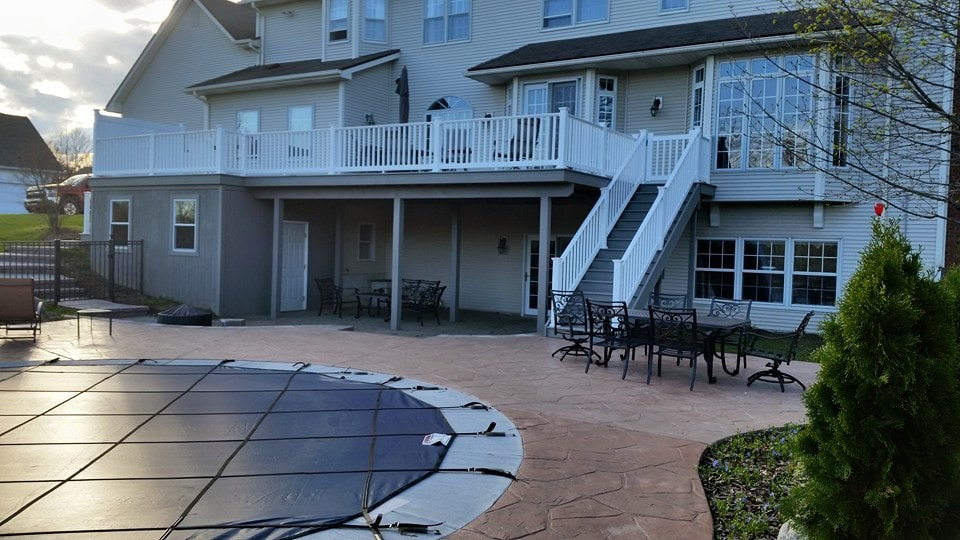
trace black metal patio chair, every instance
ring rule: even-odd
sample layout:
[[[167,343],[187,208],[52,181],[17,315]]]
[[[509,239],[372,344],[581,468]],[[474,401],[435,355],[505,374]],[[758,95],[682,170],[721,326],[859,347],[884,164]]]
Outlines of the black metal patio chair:
[[[688,295],[684,294],[654,293],[651,297],[649,305],[659,308],[669,308],[673,309],[690,307],[690,300]]]
[[[797,378],[779,370],[782,364],[789,365],[791,361],[795,360],[799,342],[815,312],[811,311],[804,316],[796,330],[789,332],[778,332],[758,329],[754,329],[744,332],[743,347],[741,354],[744,360],[747,355],[764,358],[770,360],[766,365],[768,369],[751,375],[748,379],[747,386],[757,381],[776,383],[780,385],[781,391],[785,393],[785,384],[797,383],[805,390],[805,385]]]
[[[610,303],[598,302],[586,299],[588,318],[589,350],[593,350],[595,346],[603,347],[602,361],[598,361],[598,365],[606,367],[614,352],[618,350],[622,351],[621,358],[624,362],[622,379],[625,379],[630,359],[635,357],[636,347],[647,345],[645,337],[636,333],[630,322],[627,306],[625,302],[616,302]],[[592,361],[592,355],[588,355],[585,372],[588,372]]]
[[[692,392],[696,380],[697,364],[697,357],[706,354],[703,336],[698,330],[696,309],[674,309],[649,306],[649,338],[647,380],[649,385],[652,376],[653,356],[657,355],[657,374],[660,378],[662,371],[662,356],[672,356],[678,359],[688,359],[692,369],[690,387]]]
[[[356,288],[342,287],[337,286],[333,280],[329,278],[314,278],[320,293],[320,306],[318,312],[318,316],[322,315],[323,307],[329,305],[333,305],[333,314],[337,314],[342,318],[344,305],[351,306],[355,306],[356,317],[359,318],[361,310],[361,303],[358,295],[360,291]]]
[[[743,332],[747,329],[746,325],[727,335],[720,335],[717,343],[717,347],[724,370],[733,375],[739,373],[741,357],[740,353],[743,346]],[[713,298],[707,316],[738,320],[749,322],[752,305],[752,300],[730,300]],[[728,338],[736,337],[737,347],[737,364],[733,371],[727,371],[725,350]]]
[[[583,345],[590,340],[588,325],[586,299],[581,291],[561,291],[553,290],[550,297],[554,336],[558,336],[570,343],[559,348],[553,352],[552,356],[562,353],[560,362],[568,355],[575,356],[584,356],[601,358],[600,354]]]

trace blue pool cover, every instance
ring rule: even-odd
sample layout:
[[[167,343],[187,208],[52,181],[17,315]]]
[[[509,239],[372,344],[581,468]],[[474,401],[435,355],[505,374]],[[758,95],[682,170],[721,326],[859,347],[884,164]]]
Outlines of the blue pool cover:
[[[287,538],[344,527],[358,516],[377,526],[368,511],[438,470],[448,445],[426,444],[425,435],[454,433],[440,411],[396,387],[346,380],[329,374],[239,368],[228,365],[154,365],[144,361],[124,365],[32,365],[0,367],[0,535],[43,534],[61,538],[77,535],[86,538]]]

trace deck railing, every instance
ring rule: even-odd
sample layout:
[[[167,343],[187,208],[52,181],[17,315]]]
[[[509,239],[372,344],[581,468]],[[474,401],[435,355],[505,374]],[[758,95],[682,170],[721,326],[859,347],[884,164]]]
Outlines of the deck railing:
[[[552,287],[556,290],[574,290],[600,250],[606,247],[607,236],[640,184],[644,182],[646,174],[648,134],[642,132],[608,186],[602,189],[601,195],[560,257],[553,258]]]
[[[612,300],[630,302],[636,292],[647,269],[657,252],[663,248],[669,229],[694,183],[709,180],[709,170],[704,150],[709,148],[709,141],[703,138],[699,129],[687,137],[687,141],[664,186],[660,187],[658,195],[621,259],[613,261],[613,283]],[[670,143],[670,148],[678,148],[678,144]]]
[[[415,171],[478,170],[505,168],[568,168],[610,177],[625,160],[634,142],[632,137],[572,116],[563,108],[559,113],[352,127],[290,132],[235,133],[220,129],[190,132],[158,133],[95,140],[95,173],[100,176],[163,175],[221,173],[240,175],[280,175]]]

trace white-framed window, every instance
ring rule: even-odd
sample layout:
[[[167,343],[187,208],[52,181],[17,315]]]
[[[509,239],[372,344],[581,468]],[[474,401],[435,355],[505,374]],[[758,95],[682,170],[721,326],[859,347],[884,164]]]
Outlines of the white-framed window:
[[[523,85],[523,114],[544,114],[558,112],[561,107],[567,108],[570,115],[576,116],[578,112],[578,104],[580,92],[580,80],[559,80],[550,82],[528,83]]]
[[[705,86],[705,66],[699,66],[694,69],[692,76],[691,109],[691,126],[694,130],[702,125],[703,115],[704,96]]]
[[[173,199],[172,210],[172,249],[176,252],[196,252],[197,248],[197,199],[193,198],[178,198]]]
[[[743,240],[742,288],[741,299],[746,300],[752,300],[756,302],[783,303],[784,299],[786,250],[786,242],[782,240]]]
[[[381,43],[386,42],[387,28],[386,0],[364,0],[364,41]]]
[[[328,34],[330,43],[331,42],[348,40],[349,6],[349,0],[329,0],[329,30]]]
[[[249,110],[239,110],[236,114],[236,131],[239,133],[255,133],[259,132],[259,110],[253,109]]]
[[[360,223],[358,229],[358,261],[375,261],[375,225],[372,223]]]
[[[783,305],[812,306],[835,306],[838,294],[839,258],[840,245],[838,241],[832,240],[722,238],[718,239],[698,239],[697,245],[694,292],[699,299],[723,298]]]
[[[314,128],[313,122],[314,118],[314,110],[312,105],[297,105],[288,107],[287,127],[288,131],[308,131]]]
[[[110,204],[110,236],[117,245],[126,245],[130,239],[131,207],[131,203],[130,199],[111,199]]]
[[[470,22],[471,0],[424,0],[423,44],[434,44],[457,41],[470,40]]]
[[[723,61],[718,64],[719,79],[717,96],[716,153],[716,169],[775,169],[799,167],[809,163],[810,150],[808,141],[813,128],[813,60],[811,55],[788,55],[773,58],[762,57]]]
[[[831,76],[833,85],[833,97],[832,120],[833,137],[831,151],[832,165],[836,167],[846,167],[850,134],[851,114],[850,104],[851,94],[851,77],[843,73],[844,61],[842,57],[834,57]]]
[[[792,289],[791,300],[793,304],[834,306],[837,298],[837,286],[839,251],[838,242],[798,240],[794,242]]]
[[[467,120],[473,118],[474,110],[470,103],[460,97],[454,96],[445,96],[435,101],[428,107],[425,120],[429,122],[435,119],[443,121],[460,120]]]
[[[613,128],[616,120],[616,103],[617,81],[616,77],[610,76],[602,75],[597,78],[597,98],[596,119],[597,123]]]
[[[695,272],[695,296],[699,298],[714,298],[733,299],[735,295],[736,267],[737,241],[733,239],[698,239]]]
[[[660,11],[665,12],[686,11],[688,8],[688,0],[660,0]]]
[[[608,19],[609,0],[543,0],[543,29],[565,27],[580,24],[604,21]]]

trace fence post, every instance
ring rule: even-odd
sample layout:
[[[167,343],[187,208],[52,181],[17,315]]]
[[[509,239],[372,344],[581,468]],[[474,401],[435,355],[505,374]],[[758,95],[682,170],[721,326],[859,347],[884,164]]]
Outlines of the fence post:
[[[615,259],[611,262],[613,263],[612,292],[612,301],[614,302],[627,301],[623,299],[624,293],[622,289],[621,278],[623,271],[623,263],[622,259]]]
[[[54,303],[59,304],[61,300],[61,240],[57,238],[54,242]]]
[[[567,144],[569,125],[569,111],[567,107],[559,107],[559,129],[557,145],[557,153],[558,167],[563,168],[567,168]]]
[[[225,173],[225,159],[226,149],[224,145],[224,131],[222,126],[218,126],[216,130],[214,147],[216,172],[220,174]]]
[[[441,156],[442,140],[441,125],[439,119],[434,115],[431,122],[430,149],[433,159],[433,171],[437,172],[441,170]]]
[[[108,245],[108,296],[111,302],[115,301],[115,268],[116,246],[114,237],[111,233]]]
[[[340,164],[336,161],[339,154],[337,150],[338,143],[337,138],[337,127],[332,123],[329,127],[328,158],[328,174],[334,174],[337,170]]]
[[[610,174],[612,177],[616,172],[609,172],[609,139],[611,131],[609,125],[604,124],[603,129],[601,156],[601,170],[604,175]]]

